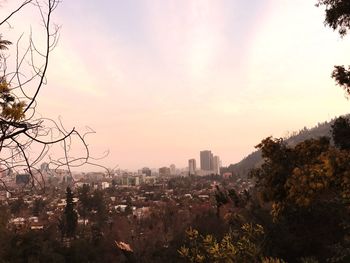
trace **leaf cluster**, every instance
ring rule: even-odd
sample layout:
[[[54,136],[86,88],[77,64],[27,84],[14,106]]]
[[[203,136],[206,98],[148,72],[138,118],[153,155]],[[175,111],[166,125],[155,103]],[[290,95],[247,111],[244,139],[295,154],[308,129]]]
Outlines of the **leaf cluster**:
[[[290,205],[304,207],[310,206],[314,202],[318,202],[322,200],[337,199],[344,201],[350,197],[349,193],[350,173],[350,165],[347,160],[349,155],[347,151],[331,146],[330,141],[326,136],[318,139],[310,139],[298,144],[294,148],[286,146],[283,141],[270,138],[265,139],[257,147],[261,149],[265,160],[264,164],[259,168],[252,171],[250,175],[257,179],[257,186],[261,191],[266,202],[273,202],[272,208],[272,212],[276,217],[283,209],[283,208]]]
[[[324,23],[329,26],[334,30],[338,30],[338,31],[341,36],[345,36],[347,33],[347,31],[350,27],[350,2],[347,0],[319,0],[316,6],[325,6],[325,19]]]
[[[349,230],[346,226],[349,219],[350,183],[350,165],[349,161],[350,151],[347,147],[348,135],[350,130],[347,119],[338,119],[333,126],[332,133],[336,146],[332,145],[329,138],[325,137],[307,140],[293,147],[287,146],[282,139],[265,138],[257,147],[262,151],[264,162],[260,168],[253,170],[250,174],[257,180],[256,189],[262,196],[266,204],[270,204],[270,212],[274,223],[269,228],[269,234],[270,246],[277,255],[292,262],[301,257],[315,256],[318,260],[327,258],[330,260],[341,257],[336,255],[332,248],[336,246],[341,247],[343,252],[350,248],[348,240]],[[342,253],[342,259],[334,262],[347,262],[349,255]],[[293,246],[288,245],[293,241]],[[277,239],[281,241],[276,243]]]
[[[258,224],[247,223],[242,225],[238,231],[231,231],[224,235],[224,237],[219,241],[211,235],[200,235],[198,231],[191,228],[186,231],[188,241],[188,245],[182,246],[178,252],[184,258],[189,262],[240,262],[244,263],[253,262],[279,262],[277,261],[266,261],[269,259],[264,259],[262,252],[264,237],[264,228]]]
[[[19,121],[25,117],[24,109],[26,105],[25,102],[17,100],[14,95],[10,90],[10,86],[4,77],[0,79],[0,102],[1,110],[2,110],[0,114],[1,117],[7,120],[15,121]]]

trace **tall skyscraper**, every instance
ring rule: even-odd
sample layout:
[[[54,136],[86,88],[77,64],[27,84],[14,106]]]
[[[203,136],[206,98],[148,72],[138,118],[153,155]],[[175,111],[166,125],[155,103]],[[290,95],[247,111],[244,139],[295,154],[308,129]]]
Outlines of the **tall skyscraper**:
[[[220,174],[221,162],[220,158],[218,157],[220,156],[214,156],[213,159],[213,166],[212,171],[213,169],[214,174]]]
[[[213,167],[213,155],[210,150],[205,150],[200,152],[200,162],[201,170],[206,171],[211,171]]]
[[[189,159],[189,175],[195,175],[196,173],[196,160],[194,159]]]

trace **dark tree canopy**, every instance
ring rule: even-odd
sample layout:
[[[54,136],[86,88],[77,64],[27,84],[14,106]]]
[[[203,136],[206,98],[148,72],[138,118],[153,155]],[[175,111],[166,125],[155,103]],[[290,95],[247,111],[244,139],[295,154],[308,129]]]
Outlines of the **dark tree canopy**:
[[[332,127],[332,135],[334,143],[337,147],[344,150],[344,149],[349,150],[350,148],[350,124],[349,119],[342,117],[337,118],[334,123],[331,127]]]
[[[349,95],[350,93],[350,69],[349,65],[347,70],[344,66],[334,66],[335,69],[334,69],[332,73],[332,77],[336,82],[336,83],[344,89],[347,95]]]
[[[345,36],[350,28],[350,0],[318,0],[317,6],[325,6],[325,19],[324,24],[330,27],[334,30],[338,30],[341,37]],[[344,89],[347,95],[350,95],[350,66],[347,70],[344,66],[336,66],[332,74],[332,78],[336,81],[336,83]]]
[[[76,232],[78,215],[74,208],[75,206],[73,202],[74,195],[69,187],[67,187],[66,192],[66,206],[64,212],[64,218],[63,218],[65,233],[67,237],[74,237]]]
[[[325,22],[324,20],[325,25],[329,26],[334,30],[338,30],[338,31],[341,36],[345,36],[350,27],[350,1],[348,0],[319,0],[317,4],[317,6],[325,6],[326,8],[325,13]]]
[[[330,144],[329,137],[307,140],[298,144],[294,147],[286,146],[283,140],[270,138],[265,139],[257,147],[262,150],[264,161],[261,167],[253,170],[251,174],[257,182],[257,190],[264,200],[271,204],[271,213],[274,223],[271,227],[270,237],[272,241],[272,248],[278,256],[290,262],[297,262],[302,257],[315,257],[321,261],[328,258],[330,262],[350,262],[349,254],[344,253],[350,248],[347,242],[348,231],[344,229],[349,219],[347,203],[349,199],[350,188],[348,172],[350,168],[348,160],[349,151],[336,148]],[[337,257],[333,251],[338,245],[343,252],[345,261],[330,261]],[[345,137],[340,137],[338,142],[342,144]]]

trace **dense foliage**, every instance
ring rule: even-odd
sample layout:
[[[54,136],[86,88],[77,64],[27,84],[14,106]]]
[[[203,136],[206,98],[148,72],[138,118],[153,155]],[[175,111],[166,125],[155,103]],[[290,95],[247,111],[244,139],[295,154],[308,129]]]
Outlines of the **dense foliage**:
[[[230,232],[224,235],[224,237],[219,241],[211,235],[200,235],[198,231],[194,229],[189,229],[187,232],[187,236],[189,243],[189,247],[183,245],[180,249],[179,252],[182,257],[189,259],[190,262],[246,262],[254,262],[256,258],[261,257],[262,245],[262,236],[264,235],[264,231],[261,225],[243,224],[239,232]]]
[[[330,143],[331,139],[327,137],[306,140],[290,147],[283,139],[276,139],[269,137],[263,140],[257,147],[261,152],[263,160],[261,167],[252,170],[250,175],[256,184],[249,192],[238,193],[232,190],[217,189],[216,199],[218,208],[229,207],[223,214],[231,226],[231,231],[236,234],[233,240],[231,232],[224,236],[222,240],[218,242],[209,236],[202,236],[193,230],[188,235],[191,242],[180,250],[181,254],[191,262],[265,262],[267,256],[288,262],[350,262],[350,212],[349,208],[350,198],[350,165],[349,161],[350,150],[347,146],[350,131],[349,120],[345,118],[339,118],[334,123],[332,130],[334,145]],[[238,238],[246,235],[246,228],[239,227],[248,225],[252,226],[258,224],[261,234],[260,239],[250,240],[251,235],[243,240],[251,242],[242,251],[251,255],[250,248],[259,247],[259,252],[248,259],[238,255],[238,249],[244,242]],[[230,251],[223,243],[230,241]],[[199,257],[195,257],[196,252]]]

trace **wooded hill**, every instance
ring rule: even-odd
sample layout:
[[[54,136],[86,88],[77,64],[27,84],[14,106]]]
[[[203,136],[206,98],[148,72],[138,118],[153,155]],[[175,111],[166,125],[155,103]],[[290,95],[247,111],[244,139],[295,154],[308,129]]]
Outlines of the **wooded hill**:
[[[293,146],[305,140],[313,138],[317,138],[322,136],[326,136],[331,137],[331,126],[334,122],[336,118],[322,123],[318,123],[315,127],[309,129],[305,127],[297,132],[292,132],[288,137],[284,139],[289,146]],[[258,168],[263,162],[261,155],[261,151],[259,150],[253,152],[247,156],[239,162],[235,164],[232,164],[227,167],[222,168],[222,172],[232,172],[233,175],[240,177],[246,178],[250,170],[254,168]],[[349,118],[350,114],[348,114],[343,116]]]

